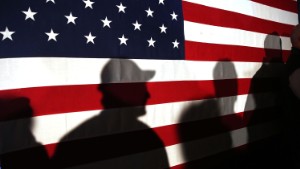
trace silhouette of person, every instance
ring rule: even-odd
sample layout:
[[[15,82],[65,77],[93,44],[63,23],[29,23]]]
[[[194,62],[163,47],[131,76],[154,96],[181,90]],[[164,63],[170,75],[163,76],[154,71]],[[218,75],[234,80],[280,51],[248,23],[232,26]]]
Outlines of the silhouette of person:
[[[300,26],[298,23],[294,28],[291,34],[291,40],[292,46],[291,53],[287,61],[286,66],[286,80],[285,101],[285,112],[287,121],[285,125],[286,127],[286,136],[287,140],[286,144],[288,148],[289,159],[289,163],[292,163],[292,168],[300,168],[300,133],[299,135],[300,127],[300,99]]]
[[[0,160],[2,169],[22,169],[26,168],[31,169],[39,169],[43,168],[48,169],[51,167],[49,161],[47,153],[44,147],[39,143],[35,139],[31,132],[32,123],[31,119],[33,112],[28,98],[18,98],[0,99],[0,110],[1,114],[0,119],[1,122],[0,127],[0,146],[1,154]]]
[[[237,75],[233,64],[229,60],[225,59],[217,63],[213,73],[214,77],[214,84],[215,94],[204,98],[211,98],[189,106],[182,114],[178,131],[180,140],[183,144],[182,149],[183,155],[186,162],[186,169],[207,168],[223,169],[232,167],[232,163],[227,162],[232,158],[234,153],[228,153],[224,155],[223,152],[230,150],[234,145],[230,131],[236,127],[232,123],[238,123],[242,120],[234,114],[234,104],[236,100],[237,90]],[[208,141],[196,142],[202,139]],[[230,77],[230,80],[225,78]]]
[[[248,168],[275,167],[279,167],[284,158],[282,155],[282,142],[280,134],[262,140],[258,140],[259,134],[260,132],[255,126],[274,121],[276,119],[283,119],[283,109],[282,100],[284,80],[284,65],[282,55],[282,44],[280,36],[276,31],[267,35],[264,42],[265,58],[264,56],[262,65],[252,78],[245,107],[245,114],[244,118],[247,123],[248,137],[247,154],[244,162]],[[283,126],[283,120],[278,126],[273,129],[280,128]],[[255,142],[260,141],[262,142]]]
[[[150,96],[145,83],[154,76],[154,71],[142,71],[132,60],[118,59],[113,59],[106,64],[101,74],[101,80],[103,84],[99,84],[99,90],[103,96],[101,100],[104,110],[98,115],[88,120],[63,137],[58,145],[52,160],[56,169],[68,167],[72,168],[89,169],[97,169],[101,168],[110,169],[157,169],[169,167],[167,156],[163,143],[156,133],[145,124],[138,120],[138,117],[146,114],[145,105]],[[128,82],[137,82],[135,83],[126,83]]]

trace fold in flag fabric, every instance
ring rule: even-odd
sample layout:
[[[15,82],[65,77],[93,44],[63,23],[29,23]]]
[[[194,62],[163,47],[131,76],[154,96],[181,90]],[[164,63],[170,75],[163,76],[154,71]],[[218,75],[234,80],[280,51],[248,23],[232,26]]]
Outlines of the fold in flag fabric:
[[[219,160],[242,147],[257,143],[278,134],[278,102],[277,97],[283,65],[287,58],[291,47],[289,38],[292,28],[298,23],[297,2],[293,1],[241,0],[228,0],[224,1],[210,0],[103,0],[44,0],[38,1],[2,0],[0,8],[0,162],[3,168],[107,168],[132,168],[140,169],[171,168],[175,169],[210,166],[209,159]]]

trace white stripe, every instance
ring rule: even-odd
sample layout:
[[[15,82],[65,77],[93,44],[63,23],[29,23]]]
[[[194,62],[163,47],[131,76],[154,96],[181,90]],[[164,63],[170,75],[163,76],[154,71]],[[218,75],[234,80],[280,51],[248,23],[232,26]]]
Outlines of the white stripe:
[[[268,6],[261,4],[248,0],[228,0],[224,1],[220,0],[183,0],[185,1],[203,5],[215,8],[217,8],[242,14],[259,18],[285,24],[294,25],[298,24],[298,17],[296,13],[291,12]]]
[[[254,32],[237,29],[220,27],[219,26],[215,26],[185,21],[184,24],[185,39],[189,41],[202,42],[206,43],[221,44],[230,45],[245,46],[261,48],[266,48],[265,44],[266,36],[271,37],[273,36],[274,39],[279,39],[279,37],[278,37],[261,33]],[[282,49],[285,50],[289,50],[291,49],[291,45],[290,40],[288,37],[280,37],[282,42]],[[277,46],[271,47],[273,46],[267,46],[273,48],[278,49],[278,47]]]
[[[95,84],[101,84],[100,75],[108,59],[80,58],[13,58],[11,59],[0,59],[0,77],[1,81],[0,86],[0,90],[44,86],[68,85]],[[237,78],[252,78],[257,71],[261,67],[262,63],[252,62],[235,62],[231,63],[227,62],[214,62],[216,61],[208,62],[202,61],[160,60],[132,60],[143,70],[151,70],[155,71],[155,76],[149,81],[185,81],[226,79]],[[137,80],[123,80],[115,80],[114,82],[137,82]],[[214,72],[223,72],[220,76],[214,77]],[[115,72],[115,74],[122,74],[119,72]],[[218,68],[216,68],[217,63],[219,63]],[[136,72],[132,72],[134,77]]]
[[[251,101],[253,95],[238,95],[240,96],[227,97],[216,99],[170,103],[146,106],[146,115],[138,119],[151,128],[165,126],[179,123],[205,119],[232,114],[239,112],[243,112],[246,106],[246,111],[256,109],[254,100]],[[100,110],[90,111],[70,113],[50,115],[41,116],[32,118],[33,125],[31,130],[37,141],[43,144],[50,144],[59,142],[65,135],[88,120],[96,117],[100,114]],[[122,126],[116,127],[111,126],[109,131],[100,131],[100,127],[96,130],[90,130],[89,136],[98,136],[123,132],[141,130],[131,125],[133,119],[123,118],[126,117],[139,108],[124,108],[115,110],[113,108],[110,113],[114,116],[106,121],[110,121],[122,120]],[[15,135],[3,136],[5,138],[11,140],[21,141],[21,143],[25,136],[16,134],[23,132],[28,126],[27,118],[23,120],[18,120],[0,123],[0,129],[5,130],[14,131]],[[19,147],[18,143],[11,143],[11,145],[5,145],[2,149],[0,154],[6,151],[10,151]],[[195,115],[186,116],[194,107],[198,107],[198,111],[202,112]],[[205,109],[205,104],[208,102],[213,102],[217,105],[212,109],[209,106],[209,110]],[[263,96],[269,96],[269,98],[273,96],[269,93],[256,94],[256,97]],[[264,107],[270,107],[274,105],[271,99],[269,99],[270,103],[263,104]],[[218,105],[220,108],[220,112],[212,111],[213,110],[217,110]],[[247,106],[245,105],[248,97],[251,100],[247,102]],[[0,139],[0,147],[3,146]],[[200,107],[204,105],[204,109]],[[19,144],[26,146],[22,143]],[[81,137],[87,137],[86,135]]]

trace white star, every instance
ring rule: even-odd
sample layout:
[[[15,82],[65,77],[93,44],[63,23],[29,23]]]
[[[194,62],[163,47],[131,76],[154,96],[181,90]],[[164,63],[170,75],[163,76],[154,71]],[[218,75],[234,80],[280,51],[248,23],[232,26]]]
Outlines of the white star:
[[[95,2],[89,0],[85,0],[83,1],[85,4],[85,8],[89,7],[89,8],[93,9],[93,6],[92,6]]]
[[[29,11],[22,11],[26,16],[25,20],[29,19],[29,18],[33,20],[34,22],[35,18],[34,20],[34,15],[38,13],[36,12],[32,12],[30,8],[30,6],[28,10]]]
[[[177,39],[173,42],[172,42],[174,46],[172,47],[175,48],[179,48],[179,44],[180,44],[177,40]]]
[[[73,16],[72,13],[71,11],[69,16],[65,15],[65,16],[68,20],[67,24],[72,23],[75,25],[76,23],[75,24],[75,19],[77,19],[77,17]]]
[[[117,38],[120,40],[120,45],[125,44],[123,45],[127,45],[126,41],[129,39],[125,38],[124,33],[121,38]]]
[[[12,34],[16,33],[13,31],[8,31],[10,30],[6,27],[5,31],[0,32],[3,36],[2,41],[8,38],[8,39],[13,40],[12,38]]]
[[[154,11],[152,11],[149,6],[148,10],[144,10],[147,12],[147,17],[151,16],[152,18],[153,16]]]
[[[160,27],[159,28],[161,29],[161,33],[166,33],[167,26],[166,28],[164,25],[164,24]]]
[[[54,33],[52,29],[51,30],[50,32],[45,32],[48,36],[48,41],[52,40],[57,41],[56,38],[57,35],[58,37],[59,33]]]
[[[90,42],[94,44],[94,40],[96,37],[97,36],[92,36],[91,31],[88,36],[87,34],[85,37],[86,39],[87,37],[87,44]]]
[[[137,20],[134,24],[133,22],[134,28],[135,26],[134,30],[140,30],[141,32],[141,28],[139,28],[143,25],[141,24],[139,24]]]
[[[47,0],[46,3],[51,2],[55,4],[55,1],[53,0]]]
[[[103,22],[103,27],[107,26],[108,27],[110,28],[110,23],[113,21],[108,20],[107,16],[104,20],[100,20]]]
[[[116,5],[119,9],[119,14],[121,12],[125,13],[125,8],[127,8],[127,7],[122,5],[122,3],[119,4],[121,5]]]
[[[164,6],[164,0],[159,0],[159,4],[163,4]]]
[[[148,48],[149,47],[151,46],[155,47],[154,43],[157,41],[153,40],[152,36],[150,40],[147,40],[149,44]]]
[[[174,10],[172,14],[169,14],[172,16],[172,20],[177,20],[178,15],[176,14],[175,14]]]

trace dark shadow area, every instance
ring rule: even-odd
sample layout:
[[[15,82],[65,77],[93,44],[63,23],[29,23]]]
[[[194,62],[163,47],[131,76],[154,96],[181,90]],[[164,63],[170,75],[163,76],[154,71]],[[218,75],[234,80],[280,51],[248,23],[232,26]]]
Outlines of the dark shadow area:
[[[104,109],[100,114],[88,120],[73,130],[63,137],[58,145],[55,153],[52,159],[55,169],[70,167],[72,168],[89,169],[156,169],[167,168],[169,167],[167,155],[162,141],[154,131],[145,124],[137,119],[139,117],[146,114],[145,105],[150,96],[145,82],[154,76],[154,71],[142,71],[133,61],[122,59],[113,59],[106,64],[101,74],[101,83],[97,89],[104,95],[101,99]],[[136,83],[125,83],[136,81]]]
[[[244,119],[247,123],[248,135],[248,141],[247,150],[241,163],[247,168],[289,168],[288,163],[286,163],[286,154],[283,145],[283,138],[281,132],[284,125],[283,97],[284,75],[284,64],[282,56],[282,44],[280,36],[276,31],[267,35],[264,42],[265,56],[262,65],[252,78],[249,90],[249,94],[246,102]],[[266,125],[271,125],[272,127],[265,128]]]
[[[202,169],[209,168],[222,169],[229,168],[233,165],[229,162],[233,157],[234,151],[227,152],[232,149],[234,145],[230,131],[241,127],[241,118],[234,114],[234,104],[236,100],[237,90],[238,90],[237,75],[234,66],[231,61],[226,59],[217,63],[213,73],[214,77],[214,81],[215,95],[205,97],[208,98],[214,98],[195,102],[184,110],[180,119],[180,123],[178,129],[180,142],[183,143],[182,150],[184,158],[186,162],[186,169]],[[231,79],[226,79],[227,75],[230,75]],[[230,97],[226,97],[230,94]]]
[[[300,66],[300,24],[296,25],[291,33],[291,41],[292,45],[291,52],[286,64],[286,73],[285,77],[286,81],[285,92],[285,107],[284,105],[286,118],[285,129],[285,136],[284,134],[286,148],[288,151],[288,155],[289,161],[292,165],[291,169],[296,169],[300,168],[300,98],[298,92],[300,88],[300,80],[299,76]],[[300,4],[298,0],[298,8]]]
[[[34,137],[31,131],[31,128],[33,124],[31,118],[33,114],[33,111],[30,105],[30,102],[28,98],[10,98],[8,99],[0,99],[0,113],[1,111],[0,120],[0,144],[1,156],[0,154],[1,168],[4,169],[50,169],[50,165],[48,156],[44,146],[37,142]]]

